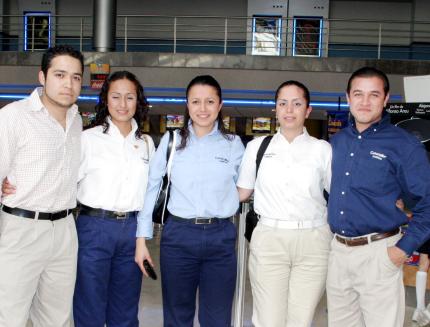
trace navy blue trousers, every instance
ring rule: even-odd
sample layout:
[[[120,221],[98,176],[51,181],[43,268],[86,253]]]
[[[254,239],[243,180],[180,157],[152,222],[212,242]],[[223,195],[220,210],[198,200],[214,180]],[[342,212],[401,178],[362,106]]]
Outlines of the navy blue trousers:
[[[109,327],[139,327],[137,318],[142,278],[142,273],[134,261],[136,236],[136,217],[120,220],[79,215],[76,223],[79,243],[77,275],[74,298],[73,310],[75,327],[101,327],[105,325]]]
[[[196,306],[196,294],[198,289],[199,298],[198,300],[199,310],[198,314],[199,322],[202,327],[230,327],[232,306],[236,280],[236,253],[235,249],[236,235],[236,227],[227,219],[208,225],[197,225],[175,221],[169,219],[163,229],[160,248],[160,263],[162,283],[164,327],[192,327]]]

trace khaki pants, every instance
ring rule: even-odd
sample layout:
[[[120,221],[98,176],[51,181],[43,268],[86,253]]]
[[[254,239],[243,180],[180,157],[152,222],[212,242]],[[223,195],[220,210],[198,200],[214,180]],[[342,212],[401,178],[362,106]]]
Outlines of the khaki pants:
[[[362,246],[349,247],[333,239],[329,262],[327,285],[329,327],[403,327],[405,310],[405,299],[402,267],[395,266],[388,257],[387,247],[395,245],[402,235],[398,234],[394,236]]]
[[[0,211],[0,327],[25,327],[29,317],[32,321],[34,327],[65,327],[71,325],[71,319],[72,300],[76,275],[77,249],[77,236],[73,216],[55,221],[38,220],[18,217]]]
[[[326,278],[330,242],[332,235],[327,224],[318,228],[303,229],[284,229],[266,226],[259,223],[253,233],[250,248],[249,271],[253,297],[253,314],[252,321],[255,327],[310,327],[315,309],[324,291]]]

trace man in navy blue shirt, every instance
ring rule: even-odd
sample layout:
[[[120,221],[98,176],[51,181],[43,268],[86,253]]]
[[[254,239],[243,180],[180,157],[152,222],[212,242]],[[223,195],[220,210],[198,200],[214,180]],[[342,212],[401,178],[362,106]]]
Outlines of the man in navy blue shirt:
[[[351,327],[355,326],[378,327],[403,327],[405,306],[402,266],[407,257],[426,240],[430,237],[430,166],[424,147],[414,136],[392,125],[384,108],[389,98],[389,82],[385,73],[370,67],[364,67],[353,73],[349,79],[346,96],[350,107],[351,119],[350,126],[336,134],[332,139],[333,156],[332,167],[332,178],[328,217],[330,226],[335,235],[329,260],[327,284],[329,327]],[[398,198],[407,199],[414,203],[413,218],[404,234],[400,233],[399,227],[409,222],[406,216],[395,204]]]

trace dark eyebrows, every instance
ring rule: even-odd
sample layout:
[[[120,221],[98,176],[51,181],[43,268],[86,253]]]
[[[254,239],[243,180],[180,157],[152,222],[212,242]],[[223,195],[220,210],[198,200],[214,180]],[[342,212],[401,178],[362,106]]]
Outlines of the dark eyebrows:
[[[294,98],[290,100],[292,102],[294,101],[307,100],[303,97],[296,97],[298,98]],[[288,102],[289,100],[281,98],[278,98],[277,102],[278,101],[283,101]]]
[[[351,94],[364,93],[364,91],[359,89],[355,89],[357,90],[351,90],[350,92]],[[381,91],[377,90],[373,90],[369,92],[370,94],[377,95],[381,95],[382,93]]]
[[[60,69],[57,69],[53,70],[53,73],[61,73],[65,74],[69,73],[65,70]],[[72,73],[73,76],[78,76],[82,77],[83,74],[81,73]]]

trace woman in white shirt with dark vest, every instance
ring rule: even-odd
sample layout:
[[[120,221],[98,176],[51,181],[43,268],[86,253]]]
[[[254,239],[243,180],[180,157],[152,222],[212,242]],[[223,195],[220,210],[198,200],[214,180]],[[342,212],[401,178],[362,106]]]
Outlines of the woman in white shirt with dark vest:
[[[280,125],[279,131],[273,136],[263,157],[256,177],[256,155],[264,137],[260,137],[248,143],[243,159],[237,184],[242,202],[254,192],[254,209],[260,216],[259,222],[253,233],[250,245],[249,270],[253,297],[253,323],[255,327],[296,327],[300,326],[309,327],[312,321],[315,309],[324,291],[327,270],[330,241],[332,237],[327,221],[326,201],[323,194],[324,189],[329,190],[331,174],[331,146],[325,141],[316,139],[307,133],[304,123],[311,111],[309,90],[301,83],[296,81],[287,81],[280,85],[276,92],[276,115]]]
[[[139,327],[137,317],[142,278],[142,273],[135,261],[135,235],[137,223],[136,217],[139,210],[143,208],[150,159],[154,151],[153,139],[141,133],[141,125],[147,112],[148,105],[142,86],[134,75],[127,70],[111,73],[103,85],[96,108],[97,113],[94,127],[85,131],[82,136],[82,151],[77,198],[81,205],[79,217],[76,222],[79,242],[77,278],[74,299],[74,322],[76,327],[102,327],[106,325],[112,327]],[[144,256],[152,263],[148,250],[144,247]]]

